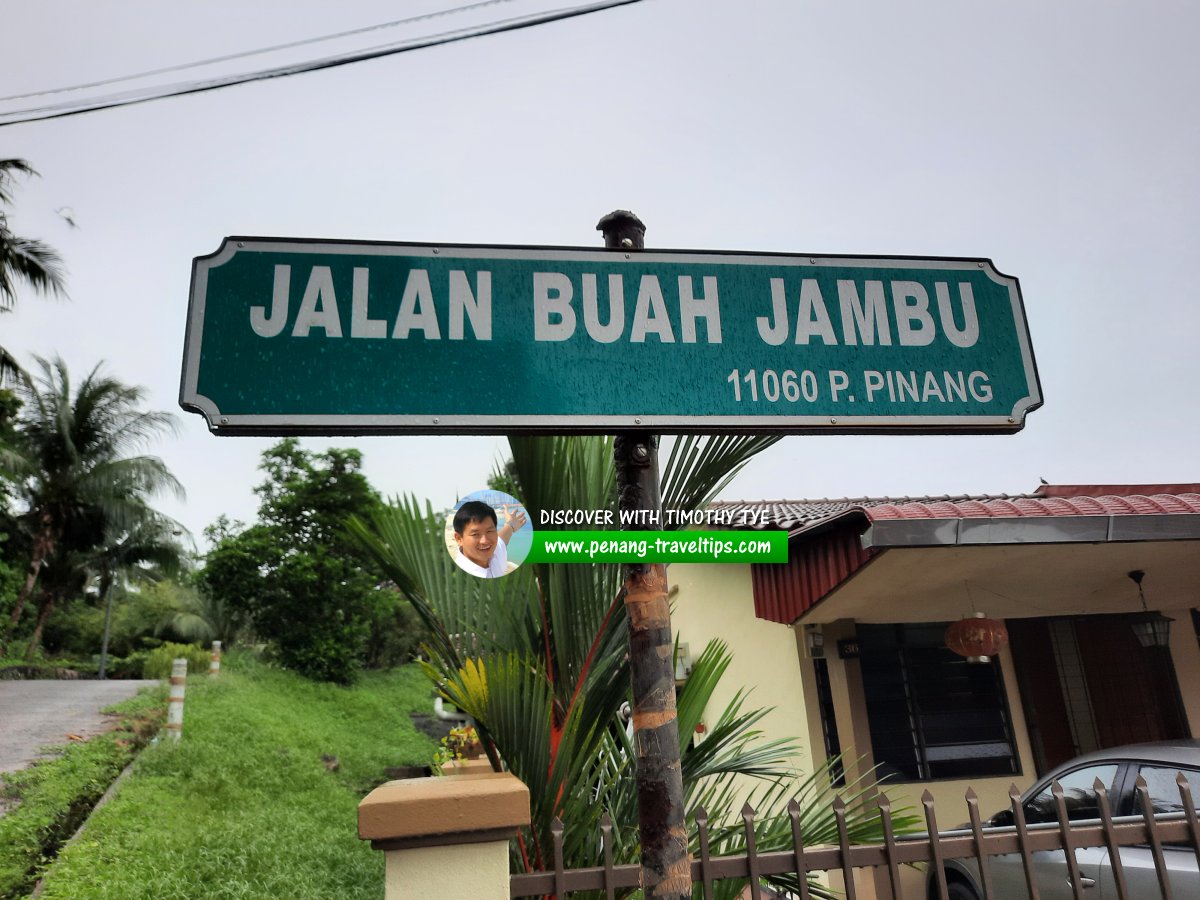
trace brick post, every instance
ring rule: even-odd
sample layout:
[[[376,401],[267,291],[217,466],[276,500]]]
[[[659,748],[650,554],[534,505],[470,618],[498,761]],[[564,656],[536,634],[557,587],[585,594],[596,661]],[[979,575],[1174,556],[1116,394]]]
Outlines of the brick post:
[[[372,791],[358,806],[359,837],[386,854],[385,900],[425,900],[432,897],[470,897],[476,900],[509,900],[508,843],[519,827],[530,822],[529,790],[512,774],[488,771],[479,774],[459,774],[389,782]]]

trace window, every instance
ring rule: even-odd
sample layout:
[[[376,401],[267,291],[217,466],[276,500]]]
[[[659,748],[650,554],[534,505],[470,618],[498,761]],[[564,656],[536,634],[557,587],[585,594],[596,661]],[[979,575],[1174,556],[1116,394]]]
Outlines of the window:
[[[945,622],[890,625],[859,625],[857,630],[863,683],[873,749],[881,778],[891,776],[897,780],[929,780],[1014,774],[1019,771],[1002,679],[998,664],[971,664],[944,646]]]
[[[845,783],[844,767],[840,758],[842,752],[838,732],[831,685],[829,679],[827,659],[817,658],[813,662],[824,743],[826,759],[838,758],[832,770],[833,784],[842,787]]]
[[[1146,780],[1149,795],[1155,814],[1170,813],[1180,813],[1185,811],[1177,779],[1181,773],[1191,786],[1200,785],[1200,778],[1196,772],[1177,766],[1165,766],[1142,765],[1139,770],[1139,774]],[[1142,807],[1135,794],[1133,814],[1138,815],[1143,813]]]
[[[1107,763],[1075,770],[1060,776],[1059,781],[1062,788],[1069,822],[1100,818],[1099,801],[1094,786],[1096,779],[1100,780],[1110,795],[1118,767],[1116,763]],[[1025,803],[1024,811],[1027,824],[1059,821],[1051,784]]]

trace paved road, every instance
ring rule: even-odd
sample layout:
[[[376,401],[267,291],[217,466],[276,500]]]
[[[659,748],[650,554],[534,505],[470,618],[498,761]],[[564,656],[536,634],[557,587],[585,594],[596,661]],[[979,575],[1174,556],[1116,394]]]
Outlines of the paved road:
[[[105,731],[111,719],[101,714],[101,709],[135,695],[141,687],[157,683],[151,680],[0,680],[0,773],[24,768],[39,757],[42,746],[68,743],[68,734],[90,737]]]

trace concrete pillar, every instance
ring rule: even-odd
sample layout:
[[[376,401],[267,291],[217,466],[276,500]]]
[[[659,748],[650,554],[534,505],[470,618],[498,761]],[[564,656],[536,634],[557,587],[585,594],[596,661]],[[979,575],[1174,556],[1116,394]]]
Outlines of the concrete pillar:
[[[174,659],[169,682],[168,713],[166,728],[167,735],[172,740],[178,742],[181,736],[187,671],[187,660],[183,658]]]
[[[476,900],[509,900],[508,843],[519,827],[530,823],[529,789],[511,774],[488,771],[480,774],[459,774],[389,782],[372,791],[359,805],[359,837],[386,854],[385,900],[424,900],[431,897],[470,897]]]

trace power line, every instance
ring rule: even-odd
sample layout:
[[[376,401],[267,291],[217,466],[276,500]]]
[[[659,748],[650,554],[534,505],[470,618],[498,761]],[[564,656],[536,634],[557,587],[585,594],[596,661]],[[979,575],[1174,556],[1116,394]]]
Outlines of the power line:
[[[120,107],[166,98],[205,92],[235,85],[333,68],[402,53],[546,24],[636,3],[642,0],[604,0],[583,6],[531,14],[498,21],[476,28],[451,30],[423,38],[391,43],[347,53],[235,75],[230,75],[146,89],[58,103],[0,113],[0,127],[34,121],[67,117],[87,112]]]
[[[174,72],[305,46],[452,15],[510,2],[514,0],[482,0],[475,3],[407,18],[279,44],[247,51],[243,51],[191,62],[153,69],[130,75],[120,76],[57,88],[0,97],[0,102],[44,96],[104,86]]]

